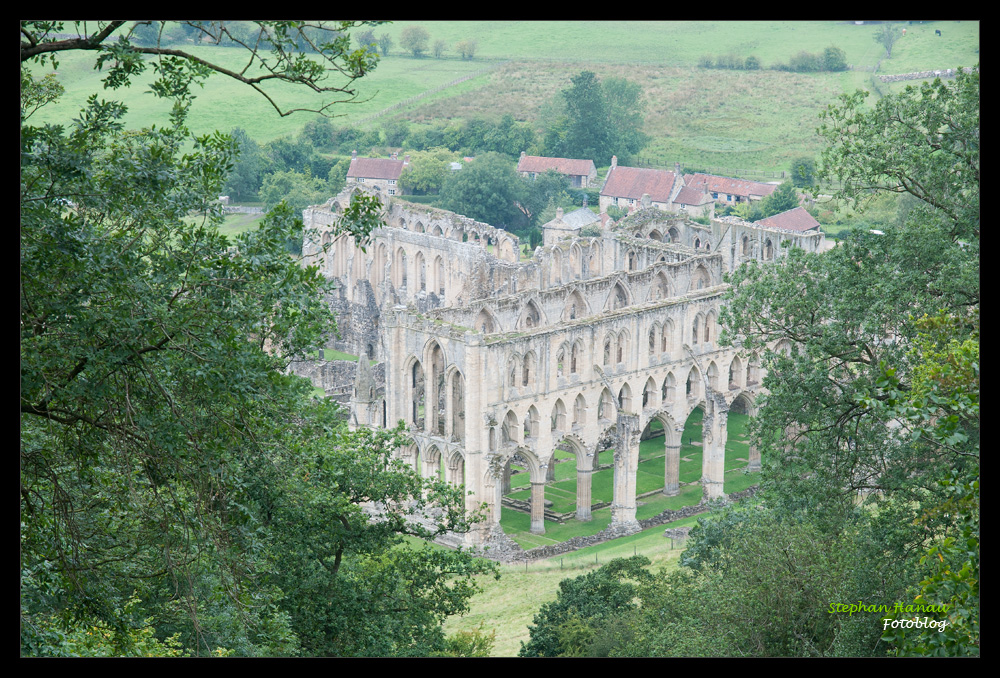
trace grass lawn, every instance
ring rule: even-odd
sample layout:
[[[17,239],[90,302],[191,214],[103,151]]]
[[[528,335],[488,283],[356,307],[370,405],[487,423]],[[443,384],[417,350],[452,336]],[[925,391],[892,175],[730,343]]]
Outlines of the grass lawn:
[[[698,408],[687,420],[682,438],[680,469],[681,492],[678,496],[667,497],[660,493],[638,498],[637,519],[650,518],[666,510],[674,510],[699,503],[702,496],[702,411]],[[546,535],[530,535],[530,515],[504,507],[501,516],[501,524],[505,532],[526,549],[567,540],[574,536],[594,534],[610,524],[610,508],[594,510],[590,522],[570,520],[563,524],[546,521]],[[759,473],[747,474],[743,471],[749,460],[749,448],[745,432],[748,415],[730,412],[727,425],[727,440],[724,465],[725,471],[724,492],[729,493],[743,490],[759,482]],[[555,474],[556,480],[545,485],[545,498],[553,503],[551,509],[557,513],[570,513],[576,509],[576,465],[572,454],[558,449],[555,454],[556,459]],[[664,482],[665,449],[663,436],[640,441],[640,459],[637,472],[637,495],[662,489]],[[614,469],[603,469],[593,474],[591,492],[593,503],[610,502],[613,495]],[[511,476],[511,498],[530,502],[530,477],[526,471]],[[610,464],[613,460],[613,451],[600,452],[600,464]],[[657,423],[650,427],[658,430],[661,426]]]
[[[670,572],[678,567],[677,562],[684,548],[663,537],[663,531],[668,527],[692,526],[703,515],[648,529],[636,534],[528,564],[502,565],[500,581],[485,577],[476,578],[481,590],[470,600],[470,610],[464,615],[449,618],[445,624],[445,632],[450,634],[460,630],[471,630],[481,626],[487,633],[492,630],[496,635],[493,657],[516,656],[520,648],[520,643],[529,639],[528,627],[542,604],[555,600],[560,580],[583,574],[616,558],[642,554],[651,560],[653,572]]]

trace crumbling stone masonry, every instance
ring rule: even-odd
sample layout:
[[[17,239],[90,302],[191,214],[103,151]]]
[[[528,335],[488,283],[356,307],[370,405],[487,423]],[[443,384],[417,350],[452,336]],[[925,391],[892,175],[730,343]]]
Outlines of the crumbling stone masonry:
[[[600,450],[614,448],[614,486],[611,530],[624,534],[641,529],[636,517],[636,482],[640,434],[653,420],[663,423],[666,452],[664,494],[678,494],[682,426],[695,408],[704,410],[702,489],[707,500],[722,497],[727,413],[732,407],[753,415],[761,378],[760,359],[735,347],[719,347],[717,320],[725,288],[722,275],[750,258],[767,261],[784,255],[792,245],[814,252],[823,246],[823,234],[783,232],[727,217],[702,225],[654,208],[640,210],[595,237],[568,236],[523,257],[518,239],[503,230],[451,213],[383,196],[385,226],[374,232],[363,250],[347,237],[335,237],[335,225],[351,194],[346,191],[322,205],[306,210],[305,260],[339,283],[335,301],[345,348],[360,356],[351,401],[353,426],[390,426],[402,419],[409,427],[411,443],[398,454],[425,476],[438,476],[469,489],[468,508],[485,503],[489,516],[464,540],[480,546],[498,540],[501,500],[515,454],[530,472],[532,532],[544,533],[544,489],[557,447],[576,456],[578,521],[591,519],[591,480]],[[385,380],[378,379],[365,358],[379,360]],[[751,449],[750,469],[759,468],[760,460]]]

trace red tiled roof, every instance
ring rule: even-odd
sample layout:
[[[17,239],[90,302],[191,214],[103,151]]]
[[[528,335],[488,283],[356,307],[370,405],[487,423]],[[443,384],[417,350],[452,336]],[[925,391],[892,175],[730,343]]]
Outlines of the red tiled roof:
[[[697,173],[684,176],[686,186],[699,186],[708,182],[709,191],[715,193],[723,193],[745,197],[754,196],[765,197],[773,192],[777,187],[776,185],[720,176]]]
[[[401,160],[356,157],[352,159],[347,175],[348,178],[384,179],[392,180],[398,180],[405,162]]]
[[[770,217],[758,220],[757,223],[765,227],[797,232],[803,232],[820,228],[819,222],[802,207],[797,207]]]
[[[674,204],[680,204],[698,206],[713,202],[710,194],[706,194],[702,189],[700,185],[696,186],[684,185],[674,200]]]
[[[587,159],[577,159],[531,156],[525,156],[520,158],[517,168],[517,172],[524,172],[543,173],[551,169],[563,174],[573,176],[587,176],[596,171],[594,161]]]
[[[664,203],[669,202],[676,178],[673,172],[662,170],[633,168],[620,166],[616,166],[610,170],[601,193],[602,196],[626,198],[640,200],[643,194],[649,194],[652,201]]]

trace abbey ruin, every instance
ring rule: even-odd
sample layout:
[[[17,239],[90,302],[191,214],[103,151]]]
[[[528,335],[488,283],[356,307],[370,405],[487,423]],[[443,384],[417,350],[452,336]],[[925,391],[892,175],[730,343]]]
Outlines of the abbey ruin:
[[[469,509],[486,503],[489,518],[464,537],[467,544],[484,545],[499,531],[501,496],[509,486],[511,460],[517,458],[531,476],[531,532],[544,533],[544,490],[557,448],[574,454],[577,480],[575,520],[591,519],[591,482],[600,450],[614,449],[614,476],[611,530],[636,531],[636,482],[640,434],[652,421],[662,423],[666,453],[663,493],[678,494],[682,426],[694,409],[703,409],[702,486],[706,499],[722,496],[728,411],[753,414],[762,376],[759,358],[718,344],[718,317],[726,286],[722,276],[750,258],[765,261],[783,256],[791,246],[815,252],[824,244],[819,231],[798,232],[724,216],[705,225],[646,205],[607,229],[596,223],[582,228],[562,212],[545,229],[544,245],[526,256],[516,236],[483,223],[382,193],[385,226],[372,233],[363,251],[349,236],[336,237],[335,226],[353,191],[372,189],[355,186],[325,204],[305,211],[305,264],[317,266],[338,285],[331,303],[339,315],[341,346],[359,356],[350,397],[352,425],[391,427],[403,419],[412,442],[399,455],[421,473],[467,487]],[[315,384],[334,389],[344,375],[311,373]],[[760,458],[751,447],[749,470],[760,467]]]

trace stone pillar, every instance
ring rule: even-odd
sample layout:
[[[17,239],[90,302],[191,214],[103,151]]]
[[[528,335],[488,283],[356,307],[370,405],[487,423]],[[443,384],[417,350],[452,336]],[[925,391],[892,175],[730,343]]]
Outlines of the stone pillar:
[[[703,473],[702,480],[704,497],[709,500],[720,499],[724,494],[724,467],[728,409],[721,394],[712,392],[706,399],[707,409],[703,423]]]
[[[530,533],[535,534],[545,534],[544,519],[544,493],[545,483],[532,481],[531,484],[531,516]]]
[[[668,436],[665,445],[665,462],[664,485],[663,494],[667,496],[675,496],[679,494],[679,480],[680,442],[674,443],[670,441]]]
[[[761,462],[759,449],[755,443],[751,443],[749,447],[749,463],[747,468],[749,472],[757,472],[761,470]]]
[[[555,466],[556,468],[554,451],[553,449],[552,454],[547,461],[546,476],[546,481],[556,481],[555,472]]]
[[[575,517],[580,521],[590,521],[592,518],[591,508],[592,500],[592,469],[587,467],[592,465],[591,458],[584,456],[577,459],[577,486],[576,493],[577,505]]]
[[[635,415],[619,413],[617,419],[617,438],[614,455],[614,477],[611,526],[638,531],[639,527],[636,517],[636,478],[639,456],[639,438],[641,431],[639,427],[639,417]]]

